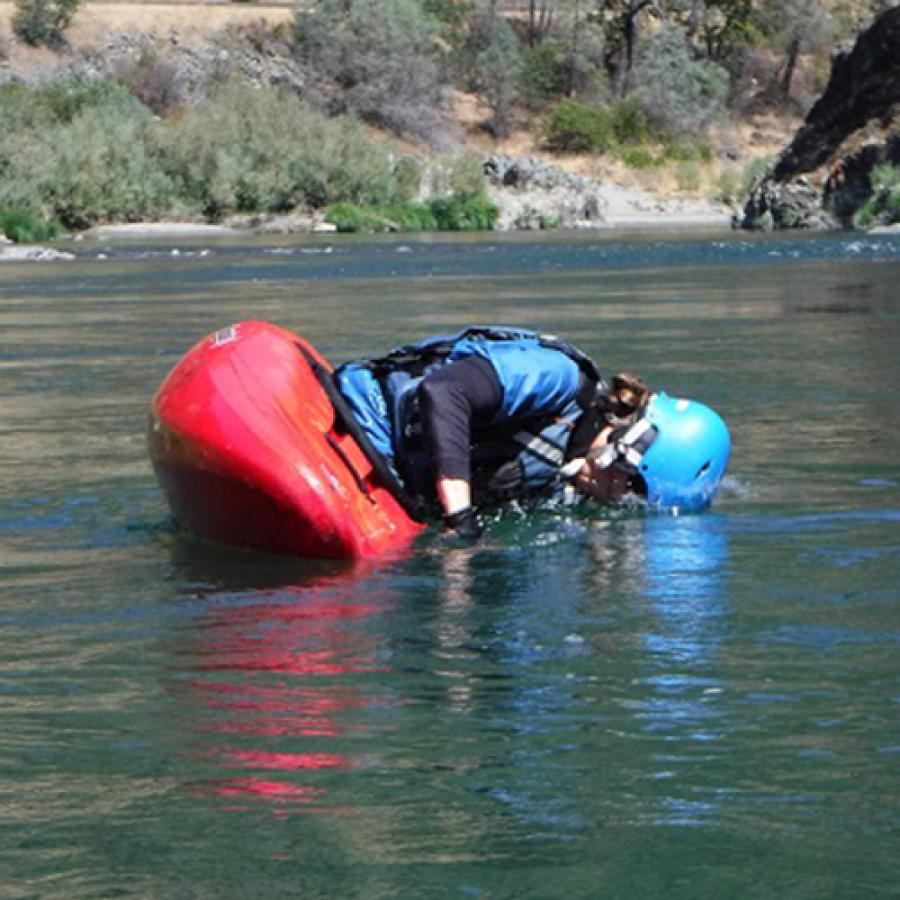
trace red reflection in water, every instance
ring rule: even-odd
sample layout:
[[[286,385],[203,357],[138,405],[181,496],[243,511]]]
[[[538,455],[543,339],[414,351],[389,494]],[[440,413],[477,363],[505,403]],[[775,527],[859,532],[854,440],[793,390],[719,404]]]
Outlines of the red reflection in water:
[[[207,682],[195,679],[189,684],[196,693],[205,693],[204,703],[209,710],[231,714],[212,720],[207,730],[233,734],[256,734],[268,736],[335,736],[360,730],[359,724],[337,725],[333,716],[343,710],[368,707],[372,702],[353,695],[328,693],[322,694],[323,688],[298,688],[281,681],[277,686],[258,686],[239,681]]]
[[[290,770],[348,768],[351,764],[348,758],[339,754],[323,753],[279,753],[256,751],[223,750],[221,754],[224,759],[232,760],[234,764],[265,769],[281,769]]]
[[[239,796],[247,794],[257,794],[269,797],[286,798],[297,800],[310,801],[322,791],[306,786],[293,785],[277,781],[266,781],[255,778],[237,778],[218,782],[215,788],[215,792],[223,796]]]
[[[214,760],[224,769],[245,768],[248,777],[225,776],[203,781],[202,793],[279,804],[279,814],[284,814],[283,804],[305,806],[315,797],[317,810],[328,788],[314,783],[296,783],[297,775],[314,782],[317,776],[354,769],[360,757],[345,751],[345,743],[367,733],[367,724],[359,719],[375,701],[361,692],[359,675],[389,670],[379,658],[380,634],[368,625],[385,607],[368,597],[364,604],[347,598],[356,580],[330,578],[302,587],[277,589],[266,593],[264,602],[247,605],[220,606],[201,618],[194,633],[201,643],[190,650],[196,677],[186,683],[193,697],[201,699],[201,712],[192,720],[199,734],[229,735],[241,745],[213,745],[198,752],[201,759]],[[253,771],[282,773],[282,778],[253,775]],[[206,674],[226,672],[229,677],[206,680]]]
[[[329,601],[305,602],[300,609],[280,604],[264,604],[231,609],[219,616],[205,628],[207,643],[198,670],[203,671],[233,670],[252,671],[277,671],[301,675],[336,674],[383,670],[368,653],[372,645],[364,634],[346,627],[345,622],[368,618],[377,608],[371,605],[343,604]]]

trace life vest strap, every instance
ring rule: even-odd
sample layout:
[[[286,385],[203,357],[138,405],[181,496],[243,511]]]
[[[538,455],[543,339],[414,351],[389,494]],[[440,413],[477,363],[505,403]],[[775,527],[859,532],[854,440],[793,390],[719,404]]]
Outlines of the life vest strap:
[[[375,480],[391,493],[410,518],[420,523],[425,517],[422,505],[411,496],[394,473],[384,457],[375,447],[353,414],[352,410],[335,383],[332,374],[311,354],[302,345],[297,344],[298,349],[305,359],[333,408],[336,422],[353,438],[371,465]]]

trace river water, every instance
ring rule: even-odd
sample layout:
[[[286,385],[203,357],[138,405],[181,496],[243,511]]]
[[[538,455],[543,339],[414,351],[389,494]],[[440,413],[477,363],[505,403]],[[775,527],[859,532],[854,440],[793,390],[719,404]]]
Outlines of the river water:
[[[900,884],[900,353],[900,237],[792,237],[617,233],[555,237],[252,240],[248,242],[75,244],[75,261],[0,267],[0,893],[4,897],[388,897],[897,898]],[[368,567],[247,555],[194,542],[174,532],[145,457],[144,433],[148,398],[181,353],[206,332],[249,317],[273,321],[304,334],[335,362],[476,321],[522,324],[570,336],[609,372],[633,367],[656,386],[704,400],[723,412],[736,445],[725,487],[711,512],[677,518],[628,512],[504,514],[474,551],[448,548],[432,533],[406,554]]]

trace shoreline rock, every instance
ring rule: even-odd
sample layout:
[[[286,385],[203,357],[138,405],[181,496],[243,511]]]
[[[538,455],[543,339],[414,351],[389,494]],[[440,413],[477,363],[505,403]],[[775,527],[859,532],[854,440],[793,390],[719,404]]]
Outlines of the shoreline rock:
[[[225,225],[216,225],[201,223],[163,222],[139,222],[133,223],[103,225],[92,228],[79,235],[79,239],[109,240],[120,239],[170,239],[193,238],[229,237],[237,236],[242,232],[236,228]]]
[[[495,230],[596,229],[645,227],[714,226],[730,227],[732,211],[710,201],[684,198],[661,199],[639,189],[603,182],[566,172],[542,160],[532,157],[513,158],[496,154],[485,160],[484,167],[490,197],[501,210]]]
[[[75,254],[65,251],[61,251],[38,245],[18,245],[14,244],[0,246],[0,262],[36,262],[59,261],[69,261],[75,259]]]

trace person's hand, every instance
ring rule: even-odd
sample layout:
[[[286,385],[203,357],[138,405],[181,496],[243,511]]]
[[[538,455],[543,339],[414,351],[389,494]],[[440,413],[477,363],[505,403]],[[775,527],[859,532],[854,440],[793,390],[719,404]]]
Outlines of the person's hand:
[[[479,540],[483,533],[484,529],[477,517],[473,508],[468,506],[452,514],[448,514],[444,518],[445,526],[454,532],[456,536],[467,543],[474,544]]]

